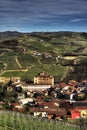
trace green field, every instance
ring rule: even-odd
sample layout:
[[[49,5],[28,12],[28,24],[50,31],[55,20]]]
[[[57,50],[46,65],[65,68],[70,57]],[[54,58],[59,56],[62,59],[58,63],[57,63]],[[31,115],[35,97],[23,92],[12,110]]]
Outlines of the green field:
[[[38,74],[38,73],[43,71],[44,69],[45,71],[45,72],[49,74],[50,75],[57,77],[58,82],[62,77],[65,72],[66,72],[67,68],[66,67],[58,66],[52,66],[48,65],[50,66],[46,65],[45,66],[41,66],[37,67],[38,66],[30,67],[27,72],[22,72],[20,68],[20,71],[16,71],[16,70],[12,72],[8,71],[10,72],[6,72],[1,75],[4,77],[10,77],[12,75],[14,77],[20,77],[24,80],[25,79],[32,79],[33,81],[34,76]]]
[[[28,114],[16,113],[17,112],[6,111],[8,112],[4,111],[0,111],[0,130],[80,130],[79,128],[74,126],[74,125],[72,126],[66,122],[58,121],[49,120],[40,118],[33,117]]]
[[[30,78],[33,79],[34,75],[41,72],[43,70],[49,74],[50,74],[57,78],[58,81],[64,77],[65,73],[67,76],[66,71],[68,72],[66,66],[63,66],[58,59],[58,62],[56,59],[57,56],[64,56],[64,54],[77,54],[79,57],[79,54],[87,54],[87,40],[84,34],[77,33],[71,32],[55,32],[53,33],[38,33],[24,34],[20,37],[1,38],[0,41],[0,76],[3,76],[8,77],[11,75],[18,77],[19,75],[22,79],[26,78]],[[51,57],[46,58],[45,56],[48,52],[48,55],[51,55]],[[28,70],[26,71],[24,71],[23,73],[22,69]],[[35,53],[39,54],[41,55],[35,55]]]

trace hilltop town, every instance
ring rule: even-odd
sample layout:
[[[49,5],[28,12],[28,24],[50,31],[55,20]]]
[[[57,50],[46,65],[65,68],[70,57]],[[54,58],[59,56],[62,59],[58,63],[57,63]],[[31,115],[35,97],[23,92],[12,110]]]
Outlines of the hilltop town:
[[[65,119],[69,119],[86,118],[87,116],[87,80],[83,80],[79,82],[74,80],[70,80],[66,83],[64,82],[60,82],[57,84],[54,83],[54,77],[43,71],[34,76],[33,82],[26,82],[28,83],[21,81],[18,77],[16,78],[12,76],[10,76],[9,80],[5,82],[1,87],[0,85],[0,109],[4,109],[9,110],[20,112],[26,112],[34,116],[50,119],[60,120]]]

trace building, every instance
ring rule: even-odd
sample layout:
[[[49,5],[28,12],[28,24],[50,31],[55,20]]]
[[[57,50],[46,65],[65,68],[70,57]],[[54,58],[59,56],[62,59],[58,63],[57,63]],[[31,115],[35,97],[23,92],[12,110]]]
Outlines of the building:
[[[12,80],[14,83],[16,80],[20,80],[20,77],[15,77],[9,76],[11,77],[0,77],[0,82],[3,83],[7,83]]]
[[[34,77],[34,84],[43,85],[54,85],[54,77],[47,74],[48,73],[42,72],[40,73]]]
[[[80,112],[77,110],[74,109],[70,111],[71,115],[71,118],[74,119],[80,118],[81,116]]]
[[[27,88],[28,91],[42,91],[46,90],[52,86],[50,85],[40,85],[36,84],[34,85],[28,85]]]

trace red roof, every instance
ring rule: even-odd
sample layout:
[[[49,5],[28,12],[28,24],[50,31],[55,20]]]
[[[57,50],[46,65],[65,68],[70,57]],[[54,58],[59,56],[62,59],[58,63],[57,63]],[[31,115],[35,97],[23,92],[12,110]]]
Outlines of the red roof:
[[[87,80],[83,80],[80,82],[84,83],[87,83]]]
[[[76,110],[87,110],[87,106],[82,106],[80,107],[76,107]]]
[[[20,103],[16,102],[17,103],[11,103],[11,106],[20,106]]]
[[[72,119],[80,118],[81,115],[79,110],[75,109],[72,109],[70,110],[71,116]]]
[[[55,103],[59,103],[56,101],[52,101],[48,102],[42,102],[38,104],[42,106],[55,107]]]
[[[74,86],[78,85],[78,82],[73,80],[70,80],[68,84],[72,86]]]
[[[65,109],[57,108],[59,109],[51,108],[30,108],[30,111],[31,113],[36,112],[47,112],[49,114],[64,115],[66,115],[66,110]]]
[[[67,86],[67,84],[65,83],[59,83],[59,86],[63,88]]]

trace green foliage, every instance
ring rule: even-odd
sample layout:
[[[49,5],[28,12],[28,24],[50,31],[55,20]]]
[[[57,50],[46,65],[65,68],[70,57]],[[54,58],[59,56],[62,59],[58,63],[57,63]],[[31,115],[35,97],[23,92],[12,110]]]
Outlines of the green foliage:
[[[20,63],[23,67],[24,68],[35,65],[38,65],[39,64],[36,58],[33,56],[29,54],[24,54],[26,55],[22,54],[18,56],[18,59]]]
[[[73,125],[77,125],[79,130],[86,130],[87,128],[87,118],[78,118],[80,119],[68,120],[68,124],[69,123]]]
[[[0,48],[13,49],[13,50],[17,48],[18,44],[18,40],[14,39],[10,39],[12,40],[6,40],[1,42],[0,44]]]
[[[1,61],[0,65],[0,69],[1,71],[4,67],[3,63]]]
[[[74,126],[72,126],[68,124],[66,123],[68,122],[61,122],[50,120],[50,121],[46,119],[44,119],[33,117],[28,114],[17,113],[9,111],[8,112],[4,111],[0,111],[0,129],[5,130],[63,130],[61,129],[66,130],[78,130],[78,128]]]

